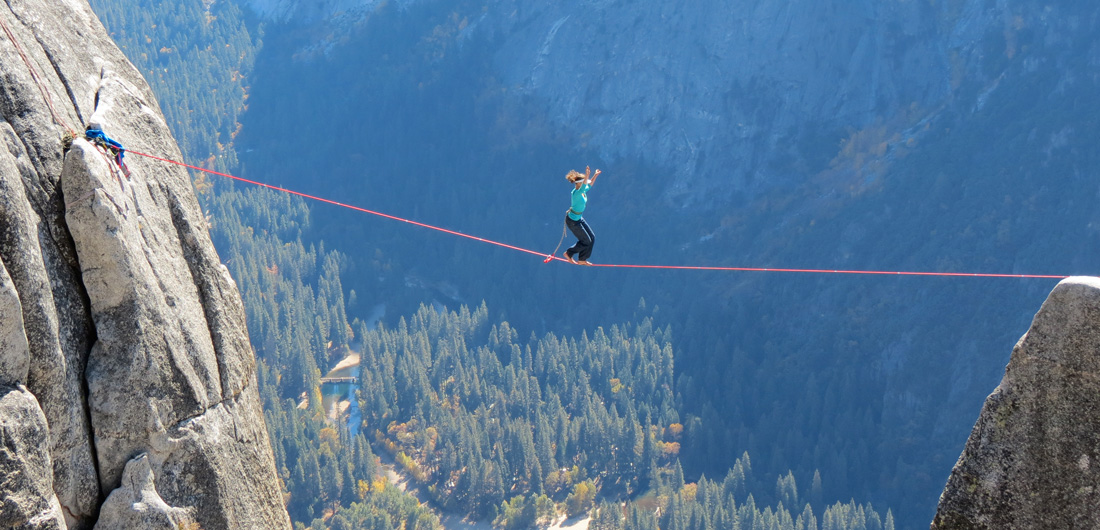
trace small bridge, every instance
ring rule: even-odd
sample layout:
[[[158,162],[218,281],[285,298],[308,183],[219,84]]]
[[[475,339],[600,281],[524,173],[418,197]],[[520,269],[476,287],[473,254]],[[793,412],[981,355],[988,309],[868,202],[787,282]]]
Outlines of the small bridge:
[[[327,384],[345,384],[343,383],[357,384],[359,380],[358,381],[358,377],[352,376],[348,376],[344,377],[323,377],[320,381],[322,385]]]

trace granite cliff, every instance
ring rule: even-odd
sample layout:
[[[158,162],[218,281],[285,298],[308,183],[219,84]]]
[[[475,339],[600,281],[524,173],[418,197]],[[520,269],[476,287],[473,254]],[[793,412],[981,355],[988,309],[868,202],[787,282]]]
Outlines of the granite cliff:
[[[964,449],[948,481],[931,527],[936,530],[967,529],[1097,528],[1100,523],[1100,467],[1094,461],[1100,459],[1100,337],[1100,278],[1075,277],[1063,281],[1049,294],[1028,331],[1015,346],[1002,381],[986,401]]]
[[[182,158],[149,87],[109,37],[84,0],[10,0],[0,10],[0,119],[0,397],[0,528],[171,528],[196,522],[203,528],[289,528],[255,383],[254,361],[239,293],[213,248],[186,170],[130,154],[124,172],[110,155],[81,137],[86,126],[99,127],[129,148],[169,158]]]

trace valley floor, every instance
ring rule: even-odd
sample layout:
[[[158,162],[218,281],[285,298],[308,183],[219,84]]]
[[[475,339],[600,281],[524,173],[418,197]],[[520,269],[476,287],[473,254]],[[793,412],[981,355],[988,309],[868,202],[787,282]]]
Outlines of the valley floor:
[[[413,489],[409,489],[410,481],[406,476],[397,470],[391,457],[383,453],[379,456],[382,468],[389,482],[403,491],[411,492],[422,503],[431,505],[430,499],[425,495],[413,484]],[[441,514],[441,521],[446,530],[495,530],[489,521],[470,521],[457,514]],[[591,519],[587,517],[569,519],[562,517],[557,519],[550,525],[543,530],[587,530]]]

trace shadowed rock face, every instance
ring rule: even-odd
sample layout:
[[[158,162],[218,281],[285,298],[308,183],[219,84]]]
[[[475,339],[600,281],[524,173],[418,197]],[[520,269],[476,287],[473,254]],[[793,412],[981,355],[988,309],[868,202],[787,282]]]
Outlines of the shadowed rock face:
[[[204,528],[289,528],[255,385],[254,362],[239,294],[211,244],[204,219],[184,170],[130,154],[127,176],[105,151],[80,138],[67,147],[63,136],[95,125],[132,150],[177,159],[182,158],[149,87],[111,40],[84,0],[9,0],[0,11],[0,173],[0,500],[0,528],[88,528],[102,516],[100,527],[198,522]]]
[[[948,481],[931,527],[936,530],[971,529],[1100,528],[1100,278],[1072,278],[1062,281],[1047,298],[1028,331],[1015,346],[1003,380],[986,401],[963,452]]]

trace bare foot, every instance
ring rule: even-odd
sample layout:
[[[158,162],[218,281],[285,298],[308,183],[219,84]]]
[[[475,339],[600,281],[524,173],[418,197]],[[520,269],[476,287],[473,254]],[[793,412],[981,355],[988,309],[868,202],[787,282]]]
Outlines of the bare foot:
[[[595,265],[587,261],[582,260],[582,261],[575,262],[581,265],[591,266]]]
[[[577,262],[572,256],[568,254],[568,252],[563,253],[563,254],[568,261],[573,264],[578,264],[578,260]]]

